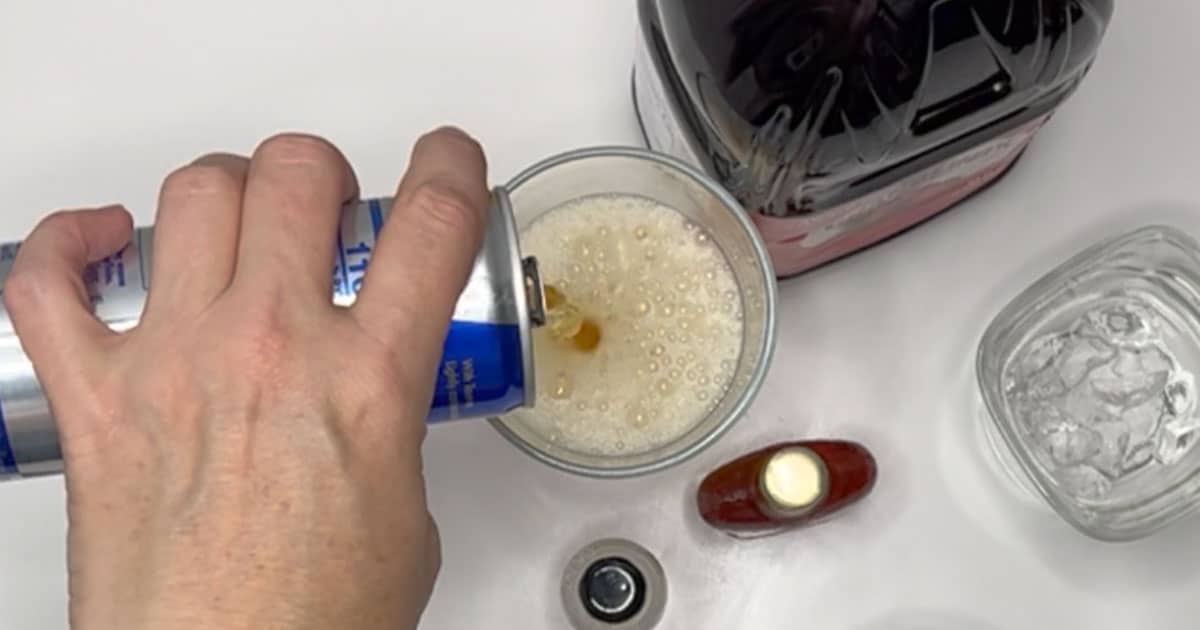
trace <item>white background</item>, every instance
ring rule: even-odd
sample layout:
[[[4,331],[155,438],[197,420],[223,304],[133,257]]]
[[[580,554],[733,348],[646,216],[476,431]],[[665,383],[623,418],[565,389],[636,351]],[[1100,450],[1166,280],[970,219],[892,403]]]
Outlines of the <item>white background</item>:
[[[1094,71],[1003,184],[906,236],[783,285],[779,356],[758,403],[733,432],[702,456],[668,473],[622,482],[582,480],[549,470],[518,453],[482,422],[438,427],[426,446],[432,506],[443,530],[445,565],[424,628],[565,628],[556,593],[560,568],[576,549],[599,536],[630,536],[658,554],[667,569],[671,596],[662,627],[862,630],[1191,629],[1200,623],[1200,519],[1190,519],[1143,542],[1112,546],[1085,539],[999,476],[978,441],[979,413],[970,365],[981,330],[1010,296],[1066,256],[1114,231],[1163,219],[1200,232],[1200,92],[1195,71],[1200,4],[1174,0],[1122,3]],[[636,18],[632,0],[258,1],[161,2],[46,0],[4,3],[0,23],[0,235],[20,239],[46,210],[120,200],[144,223],[151,222],[158,183],[170,169],[213,149],[249,152],[260,138],[282,129],[326,134],[349,154],[367,194],[389,194],[417,134],[442,122],[463,125],[486,145],[494,184],[548,154],[589,144],[640,143],[628,93]],[[823,526],[753,543],[734,542],[702,527],[690,500],[699,476],[723,460],[778,439],[828,436],[862,440],[878,455],[880,483],[866,502]],[[0,486],[0,630],[65,627],[64,516],[61,478]]]

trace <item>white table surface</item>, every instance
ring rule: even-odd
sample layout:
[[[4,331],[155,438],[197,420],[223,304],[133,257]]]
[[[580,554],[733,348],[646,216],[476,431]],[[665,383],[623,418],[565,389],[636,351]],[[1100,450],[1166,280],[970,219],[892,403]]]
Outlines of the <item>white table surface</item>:
[[[1200,232],[1200,85],[1195,70],[1200,4],[1178,0],[1122,3],[1093,73],[1001,185],[901,238],[783,285],[778,356],[759,400],[738,427],[702,456],[666,473],[630,481],[590,481],[551,471],[512,448],[482,422],[433,429],[426,445],[432,508],[442,527],[446,562],[423,628],[565,628],[556,593],[561,566],[577,548],[599,536],[630,536],[658,554],[668,573],[671,597],[661,628],[874,630],[1191,629],[1200,624],[1200,519],[1190,519],[1143,542],[1114,546],[1085,539],[998,476],[982,451],[971,361],[982,328],[1010,296],[1054,264],[1104,234],[1164,219]],[[0,26],[0,235],[20,239],[40,215],[52,209],[120,200],[149,223],[160,178],[171,169],[211,149],[248,152],[261,137],[286,128],[324,134],[346,150],[368,195],[390,192],[418,133],[440,123],[461,124],[485,143],[495,184],[550,153],[595,143],[640,143],[628,93],[636,17],[632,0],[479,0],[322,2],[217,0],[165,3],[45,0],[4,3]],[[866,502],[821,527],[749,543],[724,538],[702,527],[690,501],[700,475],[729,457],[780,438],[841,437],[862,440],[879,456],[880,483]],[[0,630],[65,627],[64,514],[61,478],[8,483],[0,487]]]

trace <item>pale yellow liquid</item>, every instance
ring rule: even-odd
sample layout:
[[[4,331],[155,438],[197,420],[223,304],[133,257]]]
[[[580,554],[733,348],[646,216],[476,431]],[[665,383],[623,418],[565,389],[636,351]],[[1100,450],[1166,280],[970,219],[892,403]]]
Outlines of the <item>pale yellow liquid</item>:
[[[600,326],[603,336],[596,350],[585,352],[539,328],[534,334],[537,398],[535,407],[509,416],[544,438],[570,450],[597,455],[627,454],[650,450],[680,438],[705,417],[722,398],[732,378],[739,355],[743,327],[740,295],[728,262],[707,233],[674,210],[645,198],[620,196],[587,197],[547,212],[521,233],[523,254],[536,256],[544,282],[558,288],[574,306]]]

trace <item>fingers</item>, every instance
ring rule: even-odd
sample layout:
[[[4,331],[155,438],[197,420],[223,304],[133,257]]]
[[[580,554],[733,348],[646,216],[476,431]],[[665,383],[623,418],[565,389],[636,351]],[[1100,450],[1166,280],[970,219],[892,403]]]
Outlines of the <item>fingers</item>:
[[[169,306],[173,311],[200,312],[213,302],[230,284],[235,266],[242,207],[242,198],[250,163],[246,157],[226,154],[211,154],[203,157],[169,175],[162,185],[155,224],[150,293],[147,308],[148,314],[157,310],[160,304]]]
[[[252,290],[315,295],[327,302],[331,299],[333,263],[337,229],[343,206],[357,197],[358,187],[352,169],[342,154],[328,142],[312,136],[285,134],[266,140],[252,155],[246,182],[234,284],[244,284]]]
[[[60,377],[82,364],[89,353],[95,352],[100,339],[115,334],[94,317],[83,276],[86,265],[115,253],[128,243],[132,230],[132,218],[122,207],[112,206],[99,209],[55,213],[41,221],[22,244],[4,285],[3,298],[21,343],[47,386],[53,389]]]
[[[392,208],[379,235],[375,251],[354,310],[359,321],[380,339],[402,340],[406,346],[427,354],[439,352],[456,302],[467,280],[483,236],[488,198],[485,157],[479,145],[462,131],[443,128],[421,137],[414,148],[408,169],[400,184]]]

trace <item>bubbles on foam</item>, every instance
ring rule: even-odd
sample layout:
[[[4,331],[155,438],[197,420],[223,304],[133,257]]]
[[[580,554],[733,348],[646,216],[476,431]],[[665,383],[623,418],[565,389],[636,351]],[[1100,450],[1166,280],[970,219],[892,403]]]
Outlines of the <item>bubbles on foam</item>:
[[[516,412],[525,426],[543,436],[558,430],[556,442],[564,448],[587,453],[641,452],[668,443],[686,433],[714,407],[728,389],[741,343],[740,303],[723,310],[722,302],[737,301],[738,287],[719,247],[713,247],[712,235],[674,211],[644,199],[595,196],[547,213],[521,233],[523,250],[538,257],[543,277],[563,290],[586,312],[603,322],[606,342],[591,356],[566,352],[535,330],[538,400],[535,409]],[[554,378],[562,372],[573,380],[562,398]],[[730,369],[715,369],[724,360]]]
[[[560,372],[555,376],[554,388],[550,395],[557,399],[565,399],[570,398],[573,388],[570,377],[564,372]]]

